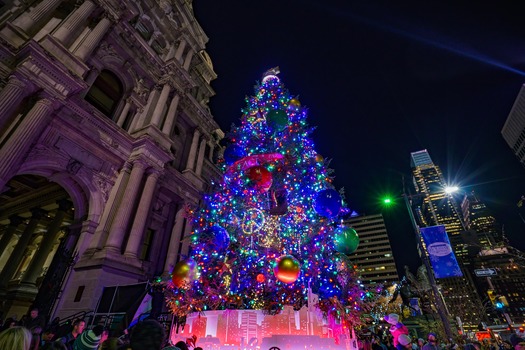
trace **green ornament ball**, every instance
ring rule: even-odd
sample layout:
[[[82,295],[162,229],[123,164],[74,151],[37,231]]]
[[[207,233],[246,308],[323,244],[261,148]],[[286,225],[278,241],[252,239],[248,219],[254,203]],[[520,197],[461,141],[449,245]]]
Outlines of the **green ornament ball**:
[[[357,250],[359,243],[359,237],[357,233],[353,228],[346,226],[339,226],[334,232],[334,241],[335,249],[339,252],[345,254],[351,254]]]
[[[272,129],[277,131],[281,131],[285,129],[288,124],[288,117],[285,111],[283,110],[277,109],[273,109],[268,112],[266,118],[267,125]]]

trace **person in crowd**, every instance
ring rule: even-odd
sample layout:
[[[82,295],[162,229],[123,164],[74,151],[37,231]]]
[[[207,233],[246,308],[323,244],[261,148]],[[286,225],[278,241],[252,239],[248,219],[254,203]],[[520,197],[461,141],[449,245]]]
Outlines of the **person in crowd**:
[[[398,338],[398,344],[396,347],[397,350],[411,350],[412,348],[412,341],[411,337],[406,334],[400,334]]]
[[[3,325],[0,329],[0,332],[4,331],[6,329],[13,327],[17,325],[17,321],[13,318],[10,317],[5,320]]]
[[[475,350],[482,350],[482,346],[480,342],[479,341],[475,341],[473,342],[472,343],[472,344],[475,348]]]
[[[417,344],[419,349],[422,350],[422,349],[425,344],[425,343],[424,339],[420,338],[417,339]]]
[[[434,333],[432,332],[427,335],[427,343],[423,346],[422,350],[439,350],[439,349],[437,341],[437,335]]]
[[[42,333],[41,340],[41,345],[42,347],[47,344],[53,342],[53,339],[55,336],[54,330],[52,328],[48,328]]]
[[[37,326],[41,328],[41,329],[45,329],[46,321],[45,317],[44,316],[39,314],[39,309],[36,307],[32,307],[30,310],[29,314],[21,325],[26,327],[28,329],[32,329],[32,328]]]
[[[525,350],[525,340],[516,334],[514,332],[510,337],[510,342],[515,350]]]
[[[391,333],[393,337],[393,344],[397,349],[399,335],[403,334],[408,335],[409,332],[408,329],[403,323],[399,322],[399,317],[397,314],[391,313],[393,314],[386,315],[383,319],[391,325],[390,330]]]
[[[178,341],[175,345],[175,347],[179,348],[181,350],[189,350],[187,344],[183,341]]]
[[[104,333],[104,327],[100,325],[96,325],[92,330],[88,330],[81,333],[75,340],[73,344],[73,350],[97,350],[101,342],[103,331]]]
[[[32,335],[31,347],[29,348],[32,350],[37,350],[39,349],[41,344],[41,340],[42,328],[39,326],[35,326],[31,328],[30,331]]]
[[[109,329],[106,327],[102,327],[101,337],[99,345],[99,350],[101,347],[103,342],[104,343],[109,337]]]
[[[67,349],[66,345],[59,340],[56,341],[47,343],[39,350],[67,350]]]
[[[203,350],[203,348],[201,347],[195,347],[194,350]]]
[[[130,342],[119,349],[124,350],[160,350],[164,343],[166,335],[164,328],[160,323],[153,319],[148,319],[139,322],[131,329]]]
[[[64,343],[66,346],[68,350],[73,350],[73,344],[78,336],[84,331],[85,326],[86,322],[82,319],[76,319],[73,323],[71,332],[70,332],[65,336],[61,338],[60,337],[60,341]]]
[[[29,350],[31,345],[32,336],[30,331],[26,328],[22,326],[15,326],[5,330],[0,333],[0,349],[5,350]]]
[[[100,350],[117,350],[119,347],[119,338],[115,337],[108,337],[106,340],[102,341],[99,347]]]

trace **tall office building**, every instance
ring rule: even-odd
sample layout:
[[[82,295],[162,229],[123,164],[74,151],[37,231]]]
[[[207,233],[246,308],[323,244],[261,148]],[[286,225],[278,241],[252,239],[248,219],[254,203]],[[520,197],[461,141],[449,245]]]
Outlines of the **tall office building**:
[[[426,150],[411,153],[412,176],[415,193],[410,196],[412,209],[415,214],[417,224],[421,227],[444,225],[464,277],[439,278],[438,282],[441,286],[441,293],[445,302],[448,313],[453,316],[459,317],[466,329],[475,329],[480,321],[480,316],[483,312],[480,298],[475,287],[472,275],[467,265],[471,263],[468,259],[468,246],[464,241],[463,233],[465,229],[458,205],[453,197],[445,192],[446,183],[440,168],[434,164],[429,154]]]
[[[399,281],[394,259],[387,231],[382,214],[357,216],[346,220],[345,224],[354,228],[358,233],[360,242],[357,250],[351,256],[351,260],[357,267],[362,282],[367,287],[376,284],[390,285]]]
[[[523,85],[513,105],[501,132],[503,137],[523,166],[525,166],[525,85]]]
[[[461,207],[465,226],[467,230],[471,230],[475,232],[479,247],[487,249],[502,241],[502,236],[501,229],[495,218],[485,204],[475,192],[473,191],[465,194],[461,203]]]
[[[217,144],[224,135],[210,113],[208,102],[214,92],[209,83],[216,77],[210,58],[205,50],[208,38],[194,17],[191,1],[37,0],[35,1],[0,1],[0,314],[4,317],[26,314],[31,303],[36,303],[42,314],[62,317],[95,309],[105,287],[143,282],[160,275],[168,275],[181,256],[187,254],[191,227],[185,214],[187,206],[197,206],[211,179],[221,175],[213,161],[221,147]]]

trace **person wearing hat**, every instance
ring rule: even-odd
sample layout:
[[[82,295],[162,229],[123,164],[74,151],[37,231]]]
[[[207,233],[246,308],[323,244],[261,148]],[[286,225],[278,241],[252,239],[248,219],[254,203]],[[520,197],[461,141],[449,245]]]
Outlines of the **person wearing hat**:
[[[409,332],[407,327],[399,321],[399,317],[397,314],[391,313],[393,314],[386,315],[383,319],[391,325],[390,330],[393,336],[393,344],[397,349],[399,335],[403,334],[408,335]]]
[[[102,334],[104,330],[103,326],[97,325],[91,330],[85,331],[78,336],[75,341],[73,345],[73,350],[96,350],[101,342]]]
[[[437,335],[434,333],[432,332],[427,335],[427,339],[428,343],[423,346],[422,350],[439,350],[439,348],[437,342]]]
[[[516,334],[512,334],[510,337],[510,341],[515,350],[525,350],[525,340]]]
[[[397,350],[411,350],[412,348],[412,341],[411,337],[406,334],[400,334],[398,338],[398,344],[396,347]]]

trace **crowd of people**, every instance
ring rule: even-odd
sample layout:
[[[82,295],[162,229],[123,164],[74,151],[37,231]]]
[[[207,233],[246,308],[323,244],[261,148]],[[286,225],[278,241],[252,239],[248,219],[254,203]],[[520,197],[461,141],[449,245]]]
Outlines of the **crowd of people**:
[[[382,337],[378,335],[374,335],[365,340],[360,343],[359,350],[525,350],[525,340],[516,334],[512,334],[508,340],[485,339],[482,341],[466,341],[462,339],[454,342],[452,339],[440,341],[436,333],[432,332],[428,333],[426,339],[414,337],[410,337],[408,328],[400,322],[398,314],[389,314],[384,317],[385,321],[391,325],[388,334]]]
[[[46,326],[46,319],[39,312],[38,308],[32,308],[27,316],[18,321],[8,318],[0,326],[0,350],[191,350],[203,350],[195,345],[196,338],[189,342],[180,341],[173,345],[169,342],[164,326],[153,319],[147,319],[138,323],[128,332],[119,337],[111,337],[108,329],[100,325],[96,325],[90,329],[86,329],[86,322],[82,319],[77,319],[70,323],[61,326],[58,318]],[[376,335],[367,337],[359,342],[359,350],[525,350],[525,340],[516,334],[511,335],[509,341],[486,340],[479,342],[456,343],[452,341],[440,342],[436,333],[430,332],[425,339],[410,336],[408,328],[400,322],[398,314],[390,314],[384,317],[390,325],[389,333],[383,337]]]
[[[77,319],[70,323],[60,326],[58,318],[46,326],[45,318],[39,312],[37,308],[32,308],[28,316],[23,318],[19,321],[9,318],[4,321],[0,328],[0,350],[7,350],[190,350],[186,342],[180,341],[173,345],[168,341],[164,326],[155,320],[149,319],[139,322],[128,332],[119,337],[111,337],[108,329],[100,325],[96,325],[90,329],[86,329],[86,322],[82,319]],[[193,350],[203,350],[198,347],[193,347]]]

